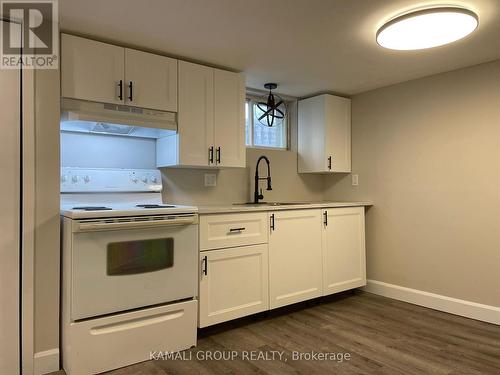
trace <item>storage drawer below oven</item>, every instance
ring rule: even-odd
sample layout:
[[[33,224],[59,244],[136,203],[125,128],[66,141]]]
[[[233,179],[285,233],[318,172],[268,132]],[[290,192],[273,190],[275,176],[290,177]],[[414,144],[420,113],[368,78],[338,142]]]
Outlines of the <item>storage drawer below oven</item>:
[[[197,300],[184,302],[111,316],[63,325],[62,329],[63,349],[63,367],[68,375],[82,375],[95,374],[151,359],[151,354],[157,352],[173,352],[187,349],[196,345],[197,325]]]

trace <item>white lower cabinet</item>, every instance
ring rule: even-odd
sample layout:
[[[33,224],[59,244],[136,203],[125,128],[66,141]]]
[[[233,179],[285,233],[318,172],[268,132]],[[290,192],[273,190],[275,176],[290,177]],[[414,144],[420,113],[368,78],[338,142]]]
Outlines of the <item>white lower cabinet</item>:
[[[270,224],[269,249],[269,265],[270,307],[275,308],[321,296],[322,292],[322,239],[321,226],[322,221],[321,209],[308,209],[306,210],[299,210],[277,211],[269,213]]]
[[[365,246],[365,230],[364,207],[347,207],[343,208],[336,208],[326,209],[323,213],[324,217],[322,241],[323,253],[323,295],[326,295],[363,286],[366,285]]]
[[[338,208],[287,210],[266,212],[203,215],[200,219],[200,278],[199,301],[199,327],[204,327],[271,309],[366,285],[365,254],[365,230],[364,207],[342,207]]]
[[[200,278],[199,301],[199,327],[204,327],[267,310],[269,309],[268,283],[268,244],[246,246],[200,252]]]

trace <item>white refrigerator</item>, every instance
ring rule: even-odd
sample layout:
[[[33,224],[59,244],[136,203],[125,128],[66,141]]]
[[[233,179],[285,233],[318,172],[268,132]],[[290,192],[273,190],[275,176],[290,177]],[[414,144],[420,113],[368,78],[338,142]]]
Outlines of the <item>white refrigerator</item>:
[[[8,70],[0,69],[0,125],[1,129],[0,138],[0,226],[0,374],[10,374],[14,375],[20,373],[20,294],[21,241],[21,211],[22,207],[21,196],[21,120],[21,75],[19,70]],[[1,28],[4,21],[0,21]]]

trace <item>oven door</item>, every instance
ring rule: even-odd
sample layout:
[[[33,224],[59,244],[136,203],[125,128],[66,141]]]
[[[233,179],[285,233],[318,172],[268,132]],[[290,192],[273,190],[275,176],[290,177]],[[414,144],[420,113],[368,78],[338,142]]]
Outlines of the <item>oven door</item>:
[[[198,252],[198,222],[196,214],[189,215],[161,216],[151,218],[137,217],[113,219],[102,219],[73,221],[72,227],[73,237],[71,252],[71,320],[77,320],[189,298],[193,298],[197,294]]]

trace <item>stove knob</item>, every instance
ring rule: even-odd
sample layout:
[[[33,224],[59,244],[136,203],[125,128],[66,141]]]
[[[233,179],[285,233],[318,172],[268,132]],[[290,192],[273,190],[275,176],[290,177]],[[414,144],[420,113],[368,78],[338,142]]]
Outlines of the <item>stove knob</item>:
[[[73,175],[71,179],[72,183],[78,183],[79,181],[79,177],[77,175]]]
[[[143,183],[147,183],[148,181],[148,180],[147,176],[143,176],[142,175],[141,180]]]
[[[157,184],[158,182],[158,178],[154,176],[150,178],[150,182],[154,184]]]
[[[67,176],[63,174],[62,176],[61,174],[61,182],[64,183],[67,181]]]
[[[90,181],[90,176],[86,175],[83,179],[85,183],[89,183]]]
[[[131,181],[134,183],[137,183],[138,181],[137,177],[134,175],[131,177]]]

